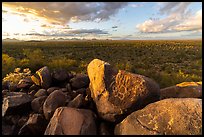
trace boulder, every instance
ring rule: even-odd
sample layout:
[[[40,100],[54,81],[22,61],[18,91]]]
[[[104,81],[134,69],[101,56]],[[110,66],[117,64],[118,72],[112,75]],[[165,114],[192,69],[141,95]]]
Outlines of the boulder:
[[[150,104],[144,108],[140,110],[136,111],[132,113],[128,116],[120,123],[116,125],[114,132],[115,135],[170,135],[202,135],[202,99],[190,98],[169,98],[171,99],[166,99]]]
[[[32,110],[36,113],[40,113],[41,114],[42,113],[43,115],[43,105],[47,97],[48,96],[41,96],[39,97],[34,99],[31,103]]]
[[[27,122],[23,125],[19,131],[18,135],[43,135],[47,125],[47,121],[45,119],[42,114],[34,114],[30,115],[30,116]]]
[[[61,82],[67,80],[69,77],[68,72],[64,69],[56,69],[58,70],[54,70],[52,74],[52,76],[53,80],[57,82]]]
[[[160,99],[173,98],[202,98],[202,83],[200,82],[184,82],[179,84],[178,84],[174,86],[169,87],[161,89],[160,92]]]
[[[46,66],[42,68],[37,71],[36,72],[35,74],[31,76],[32,81],[37,85],[40,86],[45,89],[49,88],[52,82],[52,79],[50,71],[47,66]]]
[[[66,107],[61,107],[57,108],[53,116],[50,121],[44,134],[45,135],[96,135],[96,131],[95,116],[93,112],[89,110],[83,109],[78,109]]]
[[[89,77],[85,74],[76,74],[76,76],[71,79],[70,80],[71,87],[74,89],[78,89],[86,87],[88,87],[90,80],[89,82]]]
[[[30,109],[31,111],[31,98],[28,94],[20,92],[10,92],[3,98],[2,111],[2,117],[3,117],[8,114],[20,114],[28,112]]]
[[[36,92],[38,93],[35,93],[34,97],[47,96],[48,94],[46,90],[44,89],[40,89]]]
[[[59,90],[56,90],[50,94],[45,101],[43,105],[43,112],[46,119],[49,120],[52,116],[57,108],[65,105],[66,103],[66,96],[63,92]]]
[[[90,81],[89,87],[91,91],[91,95],[96,104],[98,113],[100,117],[106,120],[113,122],[119,121],[123,119],[127,115],[134,111],[142,108],[148,104],[159,100],[160,93],[160,89],[158,84],[150,78],[140,75],[121,70],[118,70],[112,67],[109,63],[102,61],[98,59],[94,59],[94,60],[90,62],[87,68],[88,74]]]

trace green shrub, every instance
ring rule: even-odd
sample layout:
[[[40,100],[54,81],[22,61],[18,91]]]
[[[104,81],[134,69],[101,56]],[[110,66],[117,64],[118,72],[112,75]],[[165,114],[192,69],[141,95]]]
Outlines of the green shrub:
[[[2,79],[7,73],[11,72],[16,68],[17,64],[16,63],[16,59],[12,57],[11,57],[7,54],[2,54]]]

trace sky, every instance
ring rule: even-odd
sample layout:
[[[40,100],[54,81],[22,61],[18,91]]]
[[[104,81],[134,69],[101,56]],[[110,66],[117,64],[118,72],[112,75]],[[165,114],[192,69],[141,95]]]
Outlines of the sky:
[[[153,39],[198,39],[202,38],[202,2],[2,2],[2,39],[11,38],[22,40],[34,40],[65,39],[70,39],[74,38],[83,39],[111,39],[115,40],[122,39],[136,40]]]

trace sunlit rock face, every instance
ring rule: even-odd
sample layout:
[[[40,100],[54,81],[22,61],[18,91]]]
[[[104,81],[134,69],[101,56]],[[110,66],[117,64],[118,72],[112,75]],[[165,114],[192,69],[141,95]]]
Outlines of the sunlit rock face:
[[[161,89],[160,92],[160,99],[171,98],[202,98],[202,82],[182,82],[184,83],[180,83],[174,86],[169,87]]]
[[[150,103],[159,100],[159,87],[157,83],[151,79],[141,75],[135,74],[126,71],[114,69],[109,63],[102,61],[98,59],[95,59],[89,63],[87,70],[88,70],[88,74],[90,81],[90,85],[89,87],[91,91],[91,95],[96,104],[98,112],[100,117],[106,120],[113,122],[120,121],[126,115],[136,110],[141,108]]]
[[[128,116],[120,123],[115,126],[114,134],[117,135],[201,135],[202,133],[202,99],[190,98],[173,98],[169,99],[165,99],[148,105],[144,108],[140,110],[136,111],[132,113]]]

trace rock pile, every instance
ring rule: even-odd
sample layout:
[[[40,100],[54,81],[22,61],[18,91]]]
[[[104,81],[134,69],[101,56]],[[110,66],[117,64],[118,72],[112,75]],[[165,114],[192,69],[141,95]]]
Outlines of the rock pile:
[[[133,134],[141,135],[148,134],[168,134],[172,135],[183,134],[187,135],[192,134],[202,134],[202,83],[196,83],[199,85],[185,83],[185,86],[181,87],[182,84],[175,86],[181,86],[178,88],[172,87],[160,89],[158,84],[153,80],[147,77],[122,70],[117,70],[108,63],[98,59],[94,59],[89,64],[87,68],[88,75],[84,74],[72,74],[63,69],[59,69],[51,71],[47,66],[41,68],[34,74],[23,77],[12,83],[12,86],[9,86],[12,81],[7,78],[2,81],[2,134],[5,135],[89,135],[109,135],[114,134],[118,135]]]

